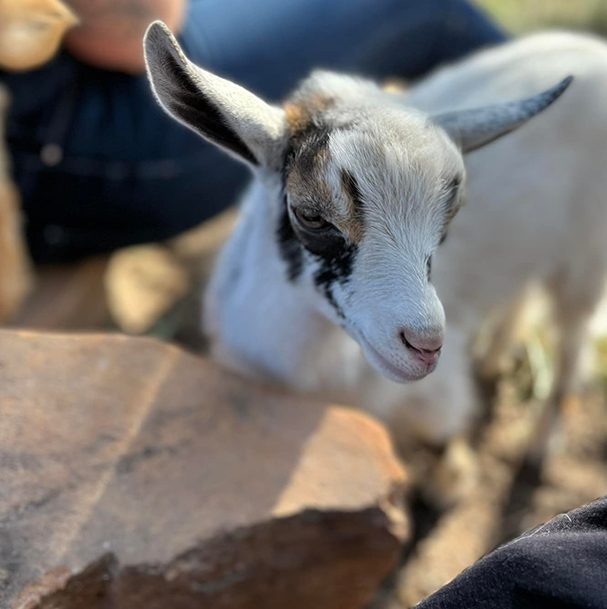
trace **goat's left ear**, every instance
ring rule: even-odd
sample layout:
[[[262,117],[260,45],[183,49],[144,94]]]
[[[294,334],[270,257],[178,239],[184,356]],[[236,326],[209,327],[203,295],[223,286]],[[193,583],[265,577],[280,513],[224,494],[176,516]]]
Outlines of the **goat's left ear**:
[[[162,107],[174,118],[239,159],[255,166],[274,166],[279,162],[285,125],[284,113],[282,109],[270,105],[242,87],[195,66],[185,56],[175,38],[164,23],[157,21],[149,26],[144,38],[144,49],[148,76],[155,95]]]
[[[459,145],[463,152],[469,152],[477,149],[513,131],[544,110],[560,97],[573,80],[573,76],[569,76],[556,85],[532,97],[517,101],[468,110],[449,112],[433,116],[432,120],[446,131],[453,140]]]

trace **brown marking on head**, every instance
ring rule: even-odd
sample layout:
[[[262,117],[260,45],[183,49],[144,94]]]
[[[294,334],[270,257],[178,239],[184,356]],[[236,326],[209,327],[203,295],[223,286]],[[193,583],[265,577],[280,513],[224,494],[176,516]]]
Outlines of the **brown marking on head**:
[[[291,203],[296,207],[301,207],[310,215],[318,214],[333,224],[353,243],[359,243],[363,236],[362,206],[355,178],[348,172],[342,172],[340,186],[341,196],[335,192],[327,182],[326,173],[327,166],[330,157],[327,149],[323,149],[315,155],[303,162],[295,162],[287,176],[286,185]]]
[[[327,181],[327,175],[330,162],[329,139],[332,129],[324,126],[321,117],[322,113],[334,103],[334,99],[317,94],[304,99],[286,103],[284,107],[290,134],[285,170],[285,187],[293,205],[304,208],[310,215],[319,214],[332,223],[353,243],[357,243],[362,239],[363,229],[360,199],[357,182],[349,172],[341,172],[340,181],[341,197]]]
[[[325,180],[326,169],[329,161],[329,153],[328,149],[322,140],[312,142],[299,150],[290,166],[287,176],[286,183],[287,190],[293,199],[304,202],[311,208],[321,211],[331,202],[332,197],[330,189]]]
[[[344,226],[340,228],[347,233],[351,241],[355,243],[359,243],[363,236],[363,204],[358,183],[354,175],[349,171],[342,169],[340,173],[340,182],[341,186],[347,206],[347,217],[343,221]]]
[[[312,125],[314,121],[320,114],[334,103],[334,99],[319,94],[315,94],[306,98],[285,103],[284,108],[286,115],[287,125],[291,134],[294,135],[304,132]]]
[[[291,103],[286,103],[284,106],[286,116],[286,120],[289,131],[293,134],[305,131],[310,122],[310,117],[305,107],[299,104]]]

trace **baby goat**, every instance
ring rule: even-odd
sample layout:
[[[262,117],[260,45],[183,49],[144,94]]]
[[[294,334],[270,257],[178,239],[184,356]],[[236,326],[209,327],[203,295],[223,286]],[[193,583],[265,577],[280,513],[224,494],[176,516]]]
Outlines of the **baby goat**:
[[[605,157],[590,114],[599,106],[601,87],[593,82],[597,66],[607,65],[602,44],[580,37],[537,37],[482,54],[432,77],[402,97],[384,92],[372,82],[327,72],[316,72],[280,107],[269,105],[248,91],[189,63],[165,25],[155,22],[146,33],[145,46],[149,77],[159,102],[175,118],[250,166],[255,178],[243,200],[240,221],[220,257],[206,297],[205,325],[213,341],[214,355],[236,370],[361,406],[395,425],[412,426],[436,441],[462,431],[470,414],[471,392],[460,403],[448,390],[427,412],[408,399],[412,387],[401,383],[422,378],[435,369],[443,343],[445,316],[431,279],[432,256],[451,230],[433,271],[440,292],[458,307],[449,323],[467,328],[486,308],[509,297],[536,268],[552,277],[571,275],[581,260],[567,254],[573,244],[585,242],[581,227],[564,233],[562,214],[581,217],[585,230],[604,230],[605,219],[597,226],[600,185],[577,156],[581,146],[593,146],[591,154]],[[464,156],[509,133],[552,104],[569,85],[571,71],[581,76],[570,98],[520,132],[470,157],[468,187],[471,208],[454,218],[465,197]],[[468,389],[466,341],[455,332],[445,342],[446,369],[465,394]],[[503,102],[519,95],[521,101]]]

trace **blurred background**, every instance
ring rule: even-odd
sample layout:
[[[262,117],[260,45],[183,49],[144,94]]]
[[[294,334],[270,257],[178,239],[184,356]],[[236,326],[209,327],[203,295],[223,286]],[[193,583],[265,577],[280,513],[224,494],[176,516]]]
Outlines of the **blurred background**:
[[[497,20],[513,33],[520,34],[540,29],[553,28],[559,28],[574,29],[593,32],[604,35],[607,31],[607,3],[603,0],[577,0],[573,2],[562,0],[477,0],[477,3],[490,13]]]
[[[199,287],[206,280],[216,251],[231,229],[236,213],[231,209],[194,229],[183,231],[169,227],[167,231],[177,233],[178,237],[168,240],[153,239],[154,244],[117,249],[113,254],[97,256],[73,254],[66,256],[61,252],[62,229],[59,222],[49,223],[48,217],[43,217],[42,238],[31,241],[35,258],[45,263],[37,269],[35,284],[31,282],[28,271],[23,270],[7,283],[14,285],[14,294],[6,294],[7,301],[21,302],[23,294],[34,286],[29,296],[10,317],[11,325],[74,330],[88,328],[111,329],[175,340],[196,350],[204,346],[204,339],[198,331]],[[508,32],[518,35],[546,28],[567,28],[607,35],[607,0],[474,0],[477,4]],[[117,225],[115,236],[105,229],[107,248],[116,249],[111,241],[125,241],[122,232],[130,230],[135,240],[145,242],[145,230],[140,227],[141,208],[146,205],[145,196],[151,192],[143,192],[133,205],[134,215],[123,220],[125,226]],[[242,186],[247,172],[238,167],[221,178],[235,194]],[[94,207],[96,202],[83,199],[66,206],[62,213],[66,216],[81,214],[84,206]],[[43,149],[43,160],[52,170],[59,147],[51,144]],[[61,197],[61,180],[58,186],[43,181],[49,197]],[[86,243],[100,239],[98,234],[75,236],[85,244],[81,251],[87,252]],[[49,265],[47,260],[79,257],[76,263]],[[51,45],[58,45],[63,31],[58,25]],[[225,159],[218,154],[210,157],[209,162],[220,162],[223,169]],[[46,251],[40,241],[49,242],[59,253]],[[35,201],[34,213],[39,214],[44,202]],[[144,214],[154,218],[156,203]],[[118,174],[124,170],[118,166],[110,169]],[[34,119],[26,113],[24,125]],[[217,211],[209,201],[211,216]],[[94,225],[96,218],[92,216],[86,221]],[[0,299],[0,317],[3,316],[3,306]],[[230,171],[235,164],[227,161]],[[67,18],[65,27],[73,25]],[[195,139],[191,145],[200,148]],[[193,219],[187,218],[186,223],[193,224]],[[161,166],[158,171],[171,171]],[[169,120],[157,115],[157,120]]]

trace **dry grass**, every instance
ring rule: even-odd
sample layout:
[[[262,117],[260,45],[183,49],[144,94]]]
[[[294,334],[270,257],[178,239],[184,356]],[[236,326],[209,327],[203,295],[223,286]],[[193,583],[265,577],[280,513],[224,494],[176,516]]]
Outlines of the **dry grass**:
[[[607,34],[607,0],[476,0],[477,4],[483,7],[508,29],[515,33],[527,32],[544,28],[559,28],[578,29],[595,32],[603,35]]]

